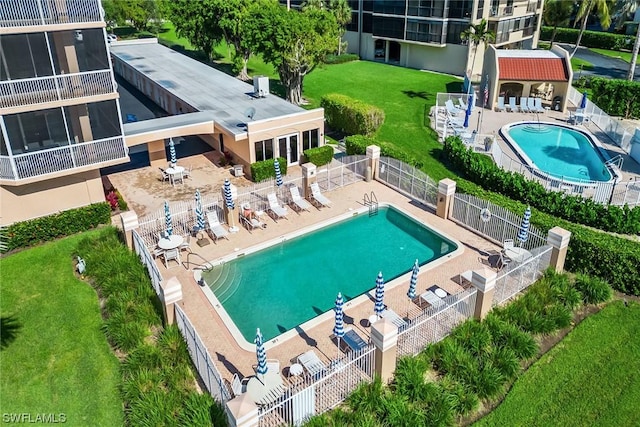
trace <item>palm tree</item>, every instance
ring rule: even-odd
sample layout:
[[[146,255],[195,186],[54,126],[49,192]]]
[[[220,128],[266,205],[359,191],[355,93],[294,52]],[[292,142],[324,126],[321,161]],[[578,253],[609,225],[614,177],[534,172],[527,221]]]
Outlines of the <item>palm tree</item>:
[[[348,4],[347,0],[330,0],[329,7],[330,12],[333,14],[340,28],[339,30],[338,43],[338,55],[342,54],[341,53],[342,41],[342,37],[345,31],[346,25],[351,22],[352,16],[352,11]]]
[[[637,59],[640,48],[640,23],[637,24],[636,38],[632,52],[632,54],[629,69],[627,76],[627,80],[631,81],[634,79],[634,75],[637,62]]]
[[[469,28],[461,33],[461,40],[467,40],[474,48],[474,53],[472,63],[471,74],[475,66],[475,61],[479,43],[487,44],[494,41],[495,41],[495,33],[488,29],[487,21],[483,19],[477,24],[471,24]]]
[[[582,23],[575,47],[571,55],[573,57],[579,47],[580,42],[586,27],[589,16],[595,9],[598,13],[598,17],[601,27],[606,30],[611,26],[611,19],[608,0],[582,0],[576,16],[576,21],[582,19]]]
[[[629,15],[634,13],[640,5],[640,0],[618,0],[616,4],[615,11],[613,18],[616,29],[621,28]],[[638,24],[634,46],[632,50],[632,55],[627,76],[627,80],[631,81],[633,80],[636,66],[638,53],[640,46],[640,24]]]
[[[551,46],[552,46],[559,26],[564,26],[568,24],[573,10],[574,5],[574,1],[556,0],[550,0],[545,3],[543,13],[545,24],[553,27],[553,30],[550,41]]]

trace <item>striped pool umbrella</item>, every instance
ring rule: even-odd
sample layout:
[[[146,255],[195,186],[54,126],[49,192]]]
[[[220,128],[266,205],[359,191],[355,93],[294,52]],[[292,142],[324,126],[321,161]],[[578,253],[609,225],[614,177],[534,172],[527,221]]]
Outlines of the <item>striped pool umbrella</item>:
[[[275,176],[276,186],[278,186],[279,187],[283,185],[283,181],[280,169],[280,167],[278,159],[276,159],[278,158],[274,159]]]
[[[467,102],[467,108],[465,112],[465,117],[463,125],[466,129],[469,125],[469,120],[472,113],[473,105],[473,96],[469,95]]]
[[[520,228],[518,233],[517,238],[520,242],[520,245],[524,244],[528,238],[529,227],[530,223],[531,211],[530,207],[528,206],[524,214]]]
[[[419,266],[418,259],[416,259],[412,270],[412,274],[411,276],[409,288],[407,293],[408,299],[413,300],[416,296],[416,290],[417,282],[419,271]]]
[[[199,231],[204,230],[205,226],[205,220],[202,206],[201,195],[199,189],[197,189],[195,195],[195,206],[196,222],[196,226],[195,228]]]
[[[266,357],[266,352],[264,348],[263,342],[263,338],[259,328],[257,328],[256,337],[255,339],[257,363],[256,374],[264,377],[268,370],[267,366]]]
[[[376,280],[375,303],[374,308],[374,312],[377,316],[381,316],[382,312],[384,309],[384,280],[381,271],[379,273]]]
[[[582,95],[582,96],[580,104],[580,108],[582,109],[586,108],[588,96],[588,94],[585,90]]]
[[[176,164],[177,162],[176,154],[173,139],[170,138],[169,145],[170,158],[170,162],[173,164]]]
[[[231,182],[227,179],[225,179],[223,187],[223,193],[225,201],[225,203],[228,209],[232,210],[235,208],[235,204],[232,197],[231,186]]]
[[[340,349],[340,339],[345,335],[344,326],[344,319],[343,306],[344,302],[341,293],[339,292],[337,297],[335,301],[335,305],[334,309],[335,313],[335,325],[333,331],[334,335],[337,337],[338,343],[338,349]]]
[[[171,236],[173,232],[172,221],[171,213],[170,211],[168,202],[165,199],[164,206],[165,218],[166,232],[168,236]]]

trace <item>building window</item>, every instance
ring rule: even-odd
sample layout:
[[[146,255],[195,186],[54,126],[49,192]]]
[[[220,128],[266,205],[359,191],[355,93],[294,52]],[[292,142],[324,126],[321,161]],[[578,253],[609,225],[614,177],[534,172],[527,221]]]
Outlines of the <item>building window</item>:
[[[32,34],[0,35],[0,80],[12,80],[48,76],[53,74],[51,58],[47,47],[44,33],[36,33]]]
[[[351,22],[349,22],[346,26],[346,31],[350,31],[357,32],[358,30],[358,26],[359,16],[358,12],[352,12],[351,15]]]
[[[461,22],[449,21],[447,25],[447,38],[446,42],[452,44],[465,44],[468,42],[461,40],[461,33],[469,27],[469,23]]]
[[[362,16],[363,21],[362,26],[362,32],[370,34],[373,33],[373,21],[372,14],[370,13],[364,13]]]
[[[476,19],[481,19],[483,18],[484,8],[484,1],[486,0],[480,0],[478,3],[477,11],[476,15]]]
[[[61,108],[48,109],[14,114],[4,116],[4,120],[10,145],[13,153],[16,154],[48,149],[69,144],[69,140],[65,128],[65,122]]]
[[[473,4],[473,0],[449,0],[449,7],[448,18],[460,18],[458,19],[466,18],[470,18],[472,10]]]
[[[256,141],[254,144],[256,156],[256,161],[262,161],[273,158],[273,139],[266,139],[268,140]]]
[[[397,15],[405,15],[406,4],[406,0],[373,0],[373,13],[379,13]]]
[[[319,145],[319,129],[314,129],[302,132],[303,142],[303,151],[312,148],[317,148]]]
[[[408,2],[407,15],[411,16],[430,17],[436,17],[440,18],[444,17],[445,1],[443,0],[409,0]]]
[[[375,16],[373,18],[373,35],[376,36],[386,37],[403,40],[404,38],[404,34],[405,30],[404,25],[405,20],[402,18],[395,18]]]
[[[409,19],[407,23],[407,40],[439,44],[443,44],[442,30],[443,32],[443,23],[439,21],[433,21],[413,20]]]

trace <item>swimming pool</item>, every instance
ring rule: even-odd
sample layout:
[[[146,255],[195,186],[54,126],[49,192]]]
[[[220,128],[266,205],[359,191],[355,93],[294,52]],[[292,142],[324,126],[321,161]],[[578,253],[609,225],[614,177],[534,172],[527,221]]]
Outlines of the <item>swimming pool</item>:
[[[422,266],[458,251],[459,244],[426,226],[393,206],[380,206],[377,216],[369,216],[366,208],[344,214],[329,223],[322,224],[314,230],[303,230],[296,235],[273,241],[269,247],[237,253],[208,271],[202,272],[202,277],[212,292],[214,306],[222,315],[234,336],[234,328],[247,343],[253,342],[256,328],[260,327],[266,341],[297,328],[302,324],[332,309],[338,292],[342,292],[346,301],[354,300],[374,288],[377,272],[381,270],[387,283],[409,272],[416,258]],[[241,341],[237,335],[236,340],[242,345]]]
[[[587,133],[566,126],[545,122],[537,123],[522,122],[511,124],[503,127],[501,132],[505,139],[527,165],[552,176],[571,181],[594,181],[607,182],[614,179],[614,175],[610,169],[605,163],[608,158],[599,148],[599,143]]]

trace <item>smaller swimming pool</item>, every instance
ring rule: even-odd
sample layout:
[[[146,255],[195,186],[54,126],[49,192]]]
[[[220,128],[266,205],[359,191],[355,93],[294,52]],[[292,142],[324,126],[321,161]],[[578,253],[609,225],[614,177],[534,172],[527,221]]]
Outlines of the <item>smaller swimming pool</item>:
[[[599,147],[598,141],[588,133],[566,126],[544,122],[521,122],[509,124],[501,129],[502,135],[512,148],[527,165],[554,177],[576,182],[591,181],[607,182],[614,179],[615,175],[606,164],[608,157]]]

